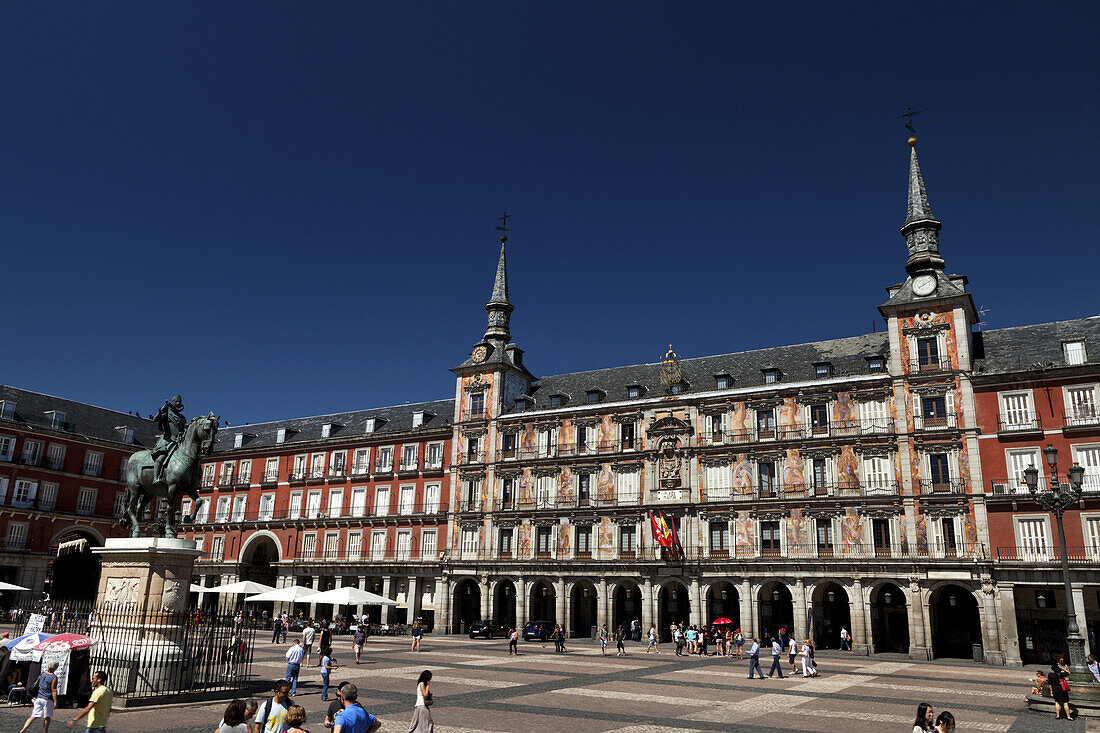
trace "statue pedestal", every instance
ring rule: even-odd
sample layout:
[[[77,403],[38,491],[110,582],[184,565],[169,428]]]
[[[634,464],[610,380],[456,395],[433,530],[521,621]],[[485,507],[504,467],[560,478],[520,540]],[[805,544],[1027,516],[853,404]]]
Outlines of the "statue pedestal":
[[[124,695],[146,696],[164,692],[189,689],[195,651],[189,648],[187,636],[187,603],[194,562],[201,553],[192,540],[161,538],[111,538],[100,548],[93,549],[102,565],[97,604],[91,627],[91,636],[98,641],[96,656],[107,659],[114,690]]]

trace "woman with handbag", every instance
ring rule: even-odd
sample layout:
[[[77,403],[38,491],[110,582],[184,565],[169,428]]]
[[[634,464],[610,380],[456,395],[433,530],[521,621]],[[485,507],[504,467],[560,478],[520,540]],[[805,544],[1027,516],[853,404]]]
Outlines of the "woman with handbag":
[[[432,676],[432,671],[424,670],[419,677],[417,685],[417,693],[413,717],[408,733],[434,733],[434,724],[429,709],[433,701],[430,689],[430,683]]]
[[[1069,691],[1068,676],[1064,673],[1059,664],[1056,663],[1051,665],[1051,671],[1048,677],[1053,699],[1055,703],[1055,718],[1061,718],[1064,711],[1065,719],[1073,720],[1069,705]]]

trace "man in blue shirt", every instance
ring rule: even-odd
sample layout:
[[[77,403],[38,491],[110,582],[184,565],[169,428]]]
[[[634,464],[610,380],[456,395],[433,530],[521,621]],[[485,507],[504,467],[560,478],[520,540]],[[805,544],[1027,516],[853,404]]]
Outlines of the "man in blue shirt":
[[[772,647],[773,663],[770,671],[767,677],[772,677],[773,673],[777,673],[779,678],[783,680],[782,667],[780,660],[780,658],[783,649],[778,638],[772,638]]]
[[[333,733],[373,733],[381,728],[381,722],[363,708],[357,704],[357,687],[353,684],[347,684],[341,693],[344,709],[337,713],[334,719]]]
[[[285,680],[292,685],[290,693],[292,697],[296,694],[296,687],[302,662],[305,654],[304,650],[300,643],[300,640],[296,640],[286,654],[287,666]]]
[[[760,679],[765,678],[759,663],[760,646],[757,639],[753,638],[751,647],[749,653],[750,662],[749,669],[749,679],[753,679],[753,673],[754,669],[759,673]]]

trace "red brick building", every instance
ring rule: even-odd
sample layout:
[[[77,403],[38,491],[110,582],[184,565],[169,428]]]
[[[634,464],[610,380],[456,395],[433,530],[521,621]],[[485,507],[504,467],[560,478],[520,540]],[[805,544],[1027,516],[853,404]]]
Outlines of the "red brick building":
[[[125,534],[115,525],[123,492],[126,461],[133,452],[155,443],[156,423],[142,417],[17,388],[0,385],[0,530],[4,539],[0,552],[0,579],[30,588],[29,599],[38,600],[44,590],[56,598],[91,598],[98,583],[98,562],[88,550],[103,543],[105,537]]]
[[[1100,317],[1079,320],[1006,329],[977,335],[979,348],[998,356],[981,361],[981,371],[973,376],[983,476],[986,482],[989,539],[997,570],[996,577],[1006,612],[1005,623],[1015,626],[1020,647],[1007,649],[1009,663],[1047,663],[1061,654],[1065,628],[1066,598],[1061,576],[1059,542],[1055,518],[1032,501],[1023,473],[1032,464],[1040,471],[1039,488],[1047,489],[1049,472],[1042,450],[1048,445],[1058,449],[1059,480],[1066,482],[1066,472],[1074,462],[1085,468],[1082,502],[1064,515],[1068,559],[1071,564],[1075,612],[1091,653],[1096,653],[1097,620],[1100,615],[1100,400]]]
[[[404,622],[420,617],[433,624],[441,551],[447,547],[447,519],[453,404],[452,399],[222,429],[216,454],[203,465],[198,516],[186,536],[197,540],[206,554],[196,566],[197,583],[208,586],[243,579],[279,586],[302,585],[324,589],[352,584],[396,599],[398,606],[370,609],[380,622]],[[333,610],[304,604],[298,608],[314,615],[330,615]],[[204,594],[203,603],[213,603],[216,596]],[[192,508],[186,498],[182,508],[186,515]]]

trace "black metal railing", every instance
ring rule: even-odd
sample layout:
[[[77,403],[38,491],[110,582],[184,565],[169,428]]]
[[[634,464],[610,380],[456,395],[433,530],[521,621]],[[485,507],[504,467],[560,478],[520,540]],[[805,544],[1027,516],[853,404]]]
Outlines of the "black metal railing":
[[[910,361],[909,372],[933,372],[946,371],[950,370],[950,360],[947,356],[941,357],[936,356],[932,357],[919,357]]]
[[[1013,413],[1009,415],[1001,415],[998,420],[998,433],[1002,435],[1010,435],[1016,433],[1025,433],[1038,431],[1042,430],[1041,418],[1039,414],[1034,412],[1024,412],[1022,411]]]
[[[1082,406],[1063,411],[1063,423],[1066,428],[1077,428],[1100,427],[1100,408],[1089,406]]]
[[[942,479],[938,480],[928,479],[920,479],[920,490],[922,494],[959,494],[966,493],[968,486],[968,481],[965,479]]]

